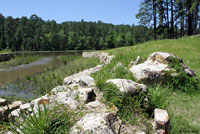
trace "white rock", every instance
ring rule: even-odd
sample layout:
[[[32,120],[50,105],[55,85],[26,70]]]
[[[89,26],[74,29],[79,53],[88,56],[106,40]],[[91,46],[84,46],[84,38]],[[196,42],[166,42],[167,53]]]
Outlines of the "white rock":
[[[87,76],[91,74],[101,70],[102,69],[102,65],[97,65],[96,67],[84,70],[84,71],[74,74],[65,78],[64,79],[64,85],[69,85],[75,82],[72,80],[76,80],[77,81],[78,80],[79,82],[80,78],[80,77],[85,76]]]
[[[79,81],[79,85],[83,87],[88,87],[95,86],[95,82],[94,78],[93,78],[90,76],[81,76]]]
[[[70,90],[65,86],[58,86],[52,89],[53,94],[57,94],[59,92],[64,92]]]
[[[93,58],[94,58],[94,57],[99,59],[101,63],[105,64],[105,65],[109,64],[114,57],[115,56],[109,56],[108,53],[104,52],[83,52],[82,55],[82,57]]]
[[[101,103],[98,101],[94,101],[89,103],[85,106],[88,107],[93,108],[97,108],[101,106]]]
[[[69,133],[72,134],[84,134],[88,132],[90,133],[88,134],[115,134],[109,125],[110,124],[107,119],[107,118],[109,114],[110,113],[92,113],[85,115],[81,120],[77,122],[75,126],[73,127],[71,132]]]
[[[154,112],[154,116],[155,124],[154,128],[155,130],[163,133],[167,133],[169,126],[169,116],[167,111],[165,110],[159,109],[155,109]]]
[[[90,102],[95,101],[96,95],[94,92],[93,88],[80,88],[78,89],[79,95],[79,100],[84,101],[82,102],[87,103]]]
[[[2,98],[0,98],[0,106],[5,106],[6,104],[6,100]]]
[[[63,104],[68,106],[73,109],[77,109],[77,108],[79,104],[77,100],[75,100],[77,95],[79,94],[75,91],[70,91],[72,92],[60,92],[55,96],[55,100],[60,104]]]
[[[130,72],[136,77],[137,81],[140,81],[147,84],[151,84],[157,82],[163,82],[165,81],[167,76],[167,72],[171,70],[171,69],[169,66],[170,60],[175,58],[176,59],[179,61],[179,65],[181,65],[181,66],[187,75],[191,76],[195,76],[194,71],[193,72],[190,68],[183,64],[183,61],[178,57],[172,54],[163,52],[155,52],[151,54],[150,54],[148,58],[144,63],[136,65],[134,65],[130,68]],[[172,72],[172,77],[175,73],[177,72]]]
[[[20,115],[20,109],[15,109],[17,110],[12,111],[11,114],[12,117],[19,117]]]
[[[123,79],[110,79],[105,82],[110,83],[111,83],[117,86],[119,89],[121,93],[125,93],[129,92],[133,95],[135,95],[139,92],[146,92],[147,90],[147,86],[143,85],[145,84],[140,84],[135,82],[131,80]]]

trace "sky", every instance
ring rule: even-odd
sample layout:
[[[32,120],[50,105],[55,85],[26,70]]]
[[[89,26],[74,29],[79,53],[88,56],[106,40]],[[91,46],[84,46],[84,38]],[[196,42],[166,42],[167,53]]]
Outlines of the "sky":
[[[138,21],[135,16],[138,12],[139,8],[139,4],[142,0],[1,0],[0,9],[0,13],[4,15],[5,17],[10,16],[14,17],[15,18],[20,18],[23,16],[25,16],[29,18],[32,14],[35,14],[40,17],[44,20],[54,20],[58,23],[60,23],[66,21],[79,21],[84,18],[84,21],[96,21],[100,20],[106,23],[119,24],[127,24],[131,25],[133,24],[137,25]]]

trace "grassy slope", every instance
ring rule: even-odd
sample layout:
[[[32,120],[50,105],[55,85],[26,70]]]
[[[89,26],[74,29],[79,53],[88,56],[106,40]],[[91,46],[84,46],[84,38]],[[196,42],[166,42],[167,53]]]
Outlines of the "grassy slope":
[[[120,62],[125,66],[127,67],[130,62],[135,60],[137,56],[141,56],[142,60],[144,61],[148,56],[150,54],[153,52],[159,51],[173,53],[183,59],[184,63],[197,72],[195,73],[200,76],[200,37],[196,36],[197,37],[191,37],[183,38],[175,40],[165,40],[153,41],[142,44],[140,44],[133,46],[107,50],[109,53],[116,56],[116,59],[110,64],[114,64],[109,66],[115,66],[113,65],[119,62]],[[172,91],[168,99],[169,103],[166,109],[167,109],[170,115],[171,119],[171,124],[173,125],[171,133],[200,133],[200,118],[199,114],[200,106],[200,94],[198,93],[190,95],[182,92],[176,92],[172,93]],[[107,76],[105,75],[106,79],[110,78],[109,74]],[[113,67],[108,67],[111,68]]]

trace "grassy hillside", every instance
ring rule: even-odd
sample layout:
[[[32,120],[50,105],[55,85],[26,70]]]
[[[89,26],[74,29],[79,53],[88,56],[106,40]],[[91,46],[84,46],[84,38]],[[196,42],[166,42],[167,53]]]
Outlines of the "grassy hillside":
[[[104,91],[107,101],[112,101],[110,102],[114,104],[118,98],[113,98],[116,94],[110,90],[114,88],[104,85],[106,80],[112,78],[126,78],[134,80],[134,79],[130,73],[118,70],[114,73],[110,71],[119,61],[127,68],[130,62],[135,60],[137,56],[141,56],[143,62],[148,56],[150,54],[157,51],[173,53],[183,59],[184,63],[195,71],[199,78],[200,75],[200,36],[193,36],[191,37],[187,37],[175,40],[165,40],[153,41],[128,47],[116,48],[118,49],[105,50],[116,57],[111,63],[102,70],[94,75],[98,87]],[[200,118],[199,114],[200,106],[200,94],[199,89],[192,93],[187,93],[179,90],[171,89],[167,87],[159,86],[153,86],[155,87],[150,87],[151,93],[157,102],[156,106],[166,109],[169,113],[171,121],[171,128],[170,133],[176,134],[185,133],[189,133],[200,134]],[[122,119],[124,114],[126,116],[132,112],[131,111],[127,112],[128,110],[122,112]],[[129,122],[132,122],[131,117],[126,117],[125,120],[129,120]],[[126,104],[123,103],[121,104],[131,106],[127,100]],[[122,99],[116,103],[118,105],[119,102],[124,100]]]
[[[109,53],[114,55],[118,57],[122,56],[128,60],[124,62],[126,63],[125,64],[129,63],[129,61],[133,60],[137,57],[135,56],[140,56],[144,59],[146,59],[149,54],[157,51],[173,53],[183,59],[184,63],[193,69],[199,74],[200,74],[200,36],[191,36],[193,37],[188,37],[175,40],[166,40],[152,41],[142,44],[134,45],[136,46],[118,48],[116,49],[107,50]],[[121,61],[122,62],[125,60]]]

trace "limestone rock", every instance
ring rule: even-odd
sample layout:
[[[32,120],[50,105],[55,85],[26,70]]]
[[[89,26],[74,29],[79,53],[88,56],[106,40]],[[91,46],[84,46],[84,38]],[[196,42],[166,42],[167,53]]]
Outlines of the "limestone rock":
[[[7,103],[5,99],[1,98],[0,99],[0,106],[5,106],[6,104]]]
[[[141,58],[139,57],[141,56],[137,56],[136,60],[135,61],[131,61],[131,64],[130,62],[129,67],[134,66],[132,65],[137,65],[139,62]]]
[[[131,80],[123,79],[110,79],[105,82],[110,83],[111,83],[117,86],[119,89],[121,93],[126,93],[128,92],[132,94],[133,95],[135,95],[139,92],[146,92],[147,90],[147,86],[143,85],[145,84],[140,84],[135,82]]]
[[[70,85],[70,84],[78,82],[80,79],[80,77],[87,76],[91,74],[101,70],[102,66],[103,65],[97,65],[96,67],[84,70],[84,71],[74,74],[65,78],[64,79],[64,85]]]
[[[78,97],[78,95],[77,91],[69,91],[67,92],[59,92],[59,93],[55,95],[55,101],[60,104],[63,104],[68,106],[72,109],[77,109],[77,108],[79,104],[76,98],[77,95]]]
[[[69,134],[83,134],[87,133],[92,134],[114,134],[116,133],[112,130],[111,126],[112,120],[114,123],[115,114],[113,117],[108,117],[112,114],[110,113],[92,113],[85,115],[81,120],[77,122],[75,126],[73,127],[71,133]]]
[[[169,128],[169,124],[170,122],[168,112],[165,110],[159,109],[155,109],[154,112],[154,116],[155,124],[154,128],[159,134],[163,134],[167,133],[167,132]]]
[[[148,58],[144,63],[136,65],[134,65],[130,68],[130,72],[136,77],[137,81],[142,82],[147,84],[151,84],[156,82],[158,83],[163,82],[165,81],[167,76],[167,72],[171,70],[171,69],[169,66],[170,60],[175,58],[176,59],[177,59],[182,66],[186,73],[187,74],[191,76],[194,76],[194,72],[188,67],[184,65],[181,59],[174,55],[169,53],[161,52],[157,52],[150,54]]]
[[[10,112],[14,111],[14,110],[19,108],[20,106],[21,104],[22,106],[22,102],[20,101],[16,101],[6,106],[0,107],[0,120],[3,121],[3,120],[7,120],[10,113]]]
[[[96,95],[94,92],[93,88],[80,88],[78,89],[79,95],[79,99],[85,103],[86,103],[90,102],[95,101]]]
[[[58,93],[58,92],[62,92],[70,90],[65,86],[58,86],[54,88],[53,87],[52,91],[54,95]]]
[[[95,86],[95,82],[94,78],[93,78],[90,76],[81,76],[79,81],[79,85],[82,87],[88,87]]]
[[[104,52],[83,52],[82,55],[82,57],[92,58],[96,57],[94,58],[99,58],[100,62],[106,65],[109,64],[114,57],[115,56],[109,56],[108,53]]]

